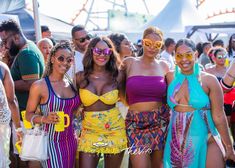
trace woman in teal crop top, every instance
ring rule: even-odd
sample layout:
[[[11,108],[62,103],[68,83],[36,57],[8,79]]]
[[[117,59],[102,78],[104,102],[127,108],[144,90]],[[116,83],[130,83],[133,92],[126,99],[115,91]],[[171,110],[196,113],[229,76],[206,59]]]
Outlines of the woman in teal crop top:
[[[204,72],[200,72],[198,65],[196,62],[195,44],[189,39],[183,39],[178,41],[175,48],[176,52],[175,58],[176,62],[176,67],[175,72],[168,73],[167,77],[168,85],[167,102],[171,109],[171,114],[170,123],[168,129],[166,145],[164,151],[164,168],[179,167],[197,168],[212,167],[224,167],[224,161],[223,156],[230,159],[235,160],[234,152],[228,131],[227,121],[223,109],[223,95],[217,79],[215,77]]]

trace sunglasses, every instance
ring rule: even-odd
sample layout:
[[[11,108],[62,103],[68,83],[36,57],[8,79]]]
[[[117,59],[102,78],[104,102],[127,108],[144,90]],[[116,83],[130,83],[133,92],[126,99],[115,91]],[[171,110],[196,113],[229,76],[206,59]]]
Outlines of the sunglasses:
[[[61,56],[55,58],[61,63],[64,63],[66,61],[68,64],[72,64],[74,59],[72,58],[68,58],[66,59],[65,57]]]
[[[175,56],[175,60],[177,61],[181,61],[184,57],[188,60],[192,60],[193,58],[193,53],[187,53],[181,54],[177,53]]]
[[[92,52],[93,50],[93,54],[101,56],[99,55],[103,54],[105,56],[109,56],[113,53],[112,50],[113,49],[107,48],[103,49],[97,48],[93,48]]]
[[[77,39],[74,40],[78,40],[80,43],[84,43],[86,40],[90,40],[91,39],[91,35],[87,35],[87,36]]]
[[[224,59],[228,56],[224,55],[217,55],[216,58],[219,59]]]
[[[149,39],[143,39],[143,45],[149,47],[154,47],[154,49],[161,49],[162,45],[163,45],[162,41],[155,41],[155,42]]]

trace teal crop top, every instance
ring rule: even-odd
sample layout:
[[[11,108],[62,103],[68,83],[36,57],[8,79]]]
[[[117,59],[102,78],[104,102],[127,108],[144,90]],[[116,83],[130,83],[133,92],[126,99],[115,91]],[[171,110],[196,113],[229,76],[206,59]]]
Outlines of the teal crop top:
[[[180,72],[179,73],[178,66],[175,72],[175,76],[173,80],[168,87],[167,98],[168,105],[173,109],[178,104],[175,100],[175,95],[179,90],[181,86],[185,80],[189,80],[188,81],[189,100],[188,105],[195,109],[208,108],[210,107],[210,101],[208,96],[203,89],[198,79],[199,73],[199,69],[197,68],[193,68],[196,69],[193,74],[189,75],[185,75]]]

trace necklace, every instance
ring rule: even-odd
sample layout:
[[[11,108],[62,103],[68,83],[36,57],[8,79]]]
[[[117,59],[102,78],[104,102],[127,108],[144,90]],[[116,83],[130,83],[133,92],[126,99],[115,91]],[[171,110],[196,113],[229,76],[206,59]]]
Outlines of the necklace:
[[[105,74],[100,74],[100,76],[98,76],[94,74],[92,74],[92,77],[96,78],[94,79],[99,79],[103,77],[104,75]]]
[[[63,80],[64,79],[55,80],[57,79],[54,80],[50,78],[49,77],[50,82],[54,83],[58,82],[62,82]]]

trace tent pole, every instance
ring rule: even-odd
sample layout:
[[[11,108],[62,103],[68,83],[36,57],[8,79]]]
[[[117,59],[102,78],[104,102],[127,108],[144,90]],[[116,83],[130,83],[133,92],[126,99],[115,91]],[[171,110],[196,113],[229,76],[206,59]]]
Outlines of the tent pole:
[[[38,5],[39,7],[37,0],[32,0],[33,2],[33,6],[34,20],[35,33],[36,37],[36,42],[38,42],[41,38],[41,29],[39,16]]]

